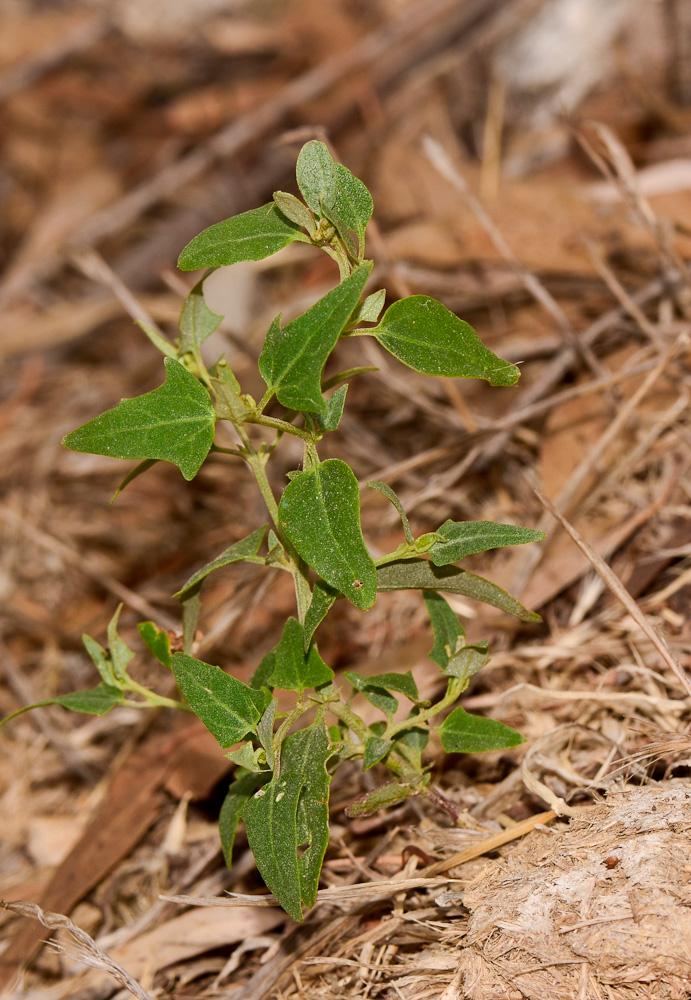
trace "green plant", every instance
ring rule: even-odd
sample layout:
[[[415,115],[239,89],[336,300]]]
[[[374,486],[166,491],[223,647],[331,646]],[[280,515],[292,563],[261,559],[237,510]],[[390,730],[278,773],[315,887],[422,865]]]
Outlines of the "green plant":
[[[514,385],[520,372],[483,346],[473,329],[429,296],[417,295],[393,303],[383,314],[384,289],[362,297],[374,265],[364,258],[365,230],[373,208],[370,192],[345,166],[334,162],[323,142],[305,144],[297,161],[297,183],[304,200],[277,191],[272,202],[210,227],[185,247],[178,262],[182,270],[212,269],[239,261],[263,259],[295,240],[323,249],[338,265],[341,282],[304,313],[282,327],[279,316],[270,325],[258,363],[267,390],[259,403],[244,392],[224,359],[207,369],[200,348],[222,320],[206,306],[202,289],[209,270],[188,295],[181,311],[179,340],[174,346],[152,330],[144,330],[163,355],[166,377],[161,388],[124,401],[66,436],[64,444],[73,450],[141,461],[120,488],[160,459],[177,465],[186,481],[192,479],[210,453],[237,456],[251,468],[270,519],[196,572],[177,594],[183,605],[183,651],[172,654],[168,635],[151,621],[139,624],[140,636],[153,655],[173,673],[183,699],[169,699],[134,682],[127,670],[133,654],[118,633],[119,608],[109,625],[107,650],[86,635],[83,642],[102,679],[96,688],[44,701],[99,715],[118,705],[171,706],[197,715],[237,765],[220,817],[221,838],[228,865],[239,820],[243,820],[260,874],[287,912],[297,920],[314,901],[329,834],[328,804],[330,780],[340,761],[359,758],[365,770],[384,763],[394,779],[357,800],[348,811],[359,816],[426,791],[430,777],[423,756],[433,721],[457,702],[473,675],[488,661],[487,642],[467,643],[464,629],[441,591],[479,599],[527,622],[540,620],[498,586],[455,565],[470,554],[542,538],[541,532],[504,524],[450,521],[415,539],[398,496],[383,482],[367,483],[390,499],[402,519],[403,540],[394,551],[374,560],[366,547],[360,521],[359,485],[351,468],[342,459],[319,460],[317,446],[324,435],[338,429],[350,380],[371,369],[355,368],[323,379],[325,363],[341,339],[368,336],[413,370],[430,375],[484,379],[497,386]],[[404,589],[421,590],[435,637],[430,656],[447,682],[442,696],[434,704],[421,698],[412,673],[344,674],[350,693],[345,696],[318,650],[314,634],[336,600],[344,598],[363,612],[373,605],[379,593]],[[192,656],[202,586],[209,574],[240,559],[292,575],[298,612],[286,621],[279,644],[264,656],[249,685]],[[455,707],[439,726],[441,742],[447,752],[475,752],[517,745],[523,738],[509,727]],[[301,439],[304,453],[302,470],[291,473],[280,499],[275,498],[266,469],[285,434]],[[229,421],[239,442],[233,450],[214,445],[215,422]],[[381,712],[381,721],[366,724],[352,701],[359,693]],[[275,690],[294,692],[294,707],[279,713]],[[247,432],[254,425],[267,431],[261,443]],[[400,711],[399,695],[409,703],[408,713]]]

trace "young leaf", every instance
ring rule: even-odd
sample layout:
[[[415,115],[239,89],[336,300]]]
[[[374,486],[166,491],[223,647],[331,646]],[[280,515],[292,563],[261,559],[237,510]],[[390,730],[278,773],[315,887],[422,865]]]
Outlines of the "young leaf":
[[[348,328],[356,326],[364,322],[376,323],[386,300],[386,290],[382,289],[367,296],[364,301],[357,306],[350,318],[348,324]]]
[[[140,636],[147,647],[159,662],[170,669],[172,669],[172,656],[170,642],[170,638],[167,632],[163,630],[159,630],[152,621],[138,623],[137,628]]]
[[[385,349],[407,366],[419,372],[430,375],[484,379],[493,385],[508,386],[515,384],[520,374],[518,367],[500,359],[484,346],[471,326],[457,317],[438,301],[424,295],[416,295],[397,301],[389,307],[378,326],[369,331]]]
[[[275,203],[271,202],[259,208],[251,210],[209,227],[191,241],[183,250],[178,259],[178,267],[185,272],[201,268],[225,266],[241,261],[256,261],[269,257],[295,240],[304,239],[299,227],[281,213]]]
[[[465,632],[455,613],[444,598],[436,591],[423,591],[423,597],[431,622],[434,634],[434,645],[429,654],[430,658],[441,667],[443,672],[446,668],[450,658],[456,650],[465,644]]]
[[[223,748],[228,747],[254,732],[264,710],[271,699],[267,692],[256,690],[224,672],[221,668],[206,663],[186,654],[177,652],[173,657],[173,669],[177,685],[194,712]]]
[[[118,624],[123,605],[120,604],[109,622],[107,629],[107,634],[109,655],[117,685],[125,683],[128,679],[127,668],[134,656],[134,652],[130,649],[118,633]]]
[[[342,164],[336,164],[337,180],[337,192],[335,206],[337,212],[345,225],[356,233],[360,247],[360,257],[364,253],[365,231],[368,222],[373,212],[373,202],[371,194],[363,182],[357,178]]]
[[[304,412],[323,412],[327,407],[321,391],[321,376],[326,362],[362,293],[372,268],[371,262],[364,262],[345,280],[304,313],[281,329],[277,321],[273,322],[267,334],[259,360],[259,370],[270,391],[275,393],[280,403],[289,408]]]
[[[223,318],[209,309],[204,299],[203,290],[204,278],[191,289],[183,304],[179,325],[180,333],[179,354],[189,352],[196,355],[202,343],[215,332]]]
[[[312,600],[305,616],[304,629],[304,640],[307,648],[317,628],[335,602],[341,595],[339,591],[331,587],[323,581],[317,580],[313,589]]]
[[[369,686],[396,692],[402,694],[413,702],[420,702],[417,686],[410,670],[405,673],[385,673],[365,676],[352,673],[345,674],[352,683],[352,677],[359,676]]]
[[[243,808],[250,797],[259,788],[268,781],[271,775],[268,771],[261,773],[242,773],[231,783],[220,811],[219,822],[219,828],[224,858],[229,869],[232,864],[232,851],[238,824]]]
[[[265,883],[287,913],[297,921],[302,921],[301,889],[298,856],[297,812],[299,798],[306,781],[306,775],[284,772],[255,792],[246,802],[242,814],[245,823],[249,845],[260,873]]]
[[[275,649],[274,669],[268,681],[270,687],[301,692],[306,688],[313,688],[330,682],[334,677],[334,673],[322,659],[314,645],[305,653],[303,627],[295,618],[289,617],[285,625],[281,639]]]
[[[315,222],[314,218],[307,207],[297,198],[292,194],[281,191],[277,191],[272,195],[275,202],[282,214],[302,228],[306,229],[309,233],[313,233],[315,229]]]
[[[305,777],[305,782],[298,801],[297,818],[297,844],[304,849],[298,860],[301,899],[306,906],[312,906],[315,902],[321,868],[329,839],[329,815],[328,808],[331,777],[326,770],[326,764],[333,752],[323,718],[317,718],[309,727],[288,737],[283,744],[281,751],[281,770]]]
[[[318,216],[322,216],[322,203],[328,207],[335,204],[337,187],[339,181],[336,165],[332,158],[326,145],[322,142],[314,140],[303,145],[298,157],[296,168],[296,174],[298,186],[307,204]]]
[[[369,481],[366,486],[376,489],[389,499],[400,515],[406,540],[410,544],[414,544],[414,538],[412,534],[407,516],[399,498],[390,486],[380,481]]]
[[[408,756],[412,758],[419,770],[422,766],[422,754],[429,741],[429,728],[414,727],[400,732],[394,737],[394,742],[406,745]],[[416,707],[412,710],[409,718],[413,718],[417,715],[419,710]]]
[[[251,741],[243,744],[238,750],[226,753],[225,756],[239,767],[243,768],[253,773],[268,773],[266,767],[261,764],[259,758],[264,758],[264,751],[262,748],[255,750]]]
[[[363,770],[368,770],[383,759],[388,753],[394,744],[392,740],[384,739],[380,737],[374,736],[369,739],[365,745],[363,760]]]
[[[385,714],[388,718],[392,718],[396,712],[399,704],[396,698],[385,689],[369,683],[369,678],[362,676],[347,670],[344,674],[345,679],[351,683],[358,691],[362,693],[367,700]]]
[[[345,384],[335,391],[327,401],[326,410],[323,414],[317,414],[316,419],[324,431],[330,432],[335,431],[338,427],[342,417],[348,385]]]
[[[267,523],[244,538],[228,547],[217,557],[208,563],[193,575],[174,596],[182,599],[190,590],[199,584],[212,572],[227,565],[244,560],[262,562],[262,560],[253,560],[261,545],[268,526]]]
[[[429,549],[430,558],[435,565],[442,566],[458,561],[469,555],[511,545],[517,545],[540,540],[545,537],[544,532],[527,528],[488,521],[473,521],[457,522],[448,519],[436,532],[446,538],[444,542],[438,541]]]
[[[127,459],[162,459],[178,466],[186,480],[191,480],[198,472],[212,445],[214,433],[215,415],[207,390],[177,361],[165,357],[166,381],[160,388],[135,398],[122,400],[117,406],[70,433],[62,440],[65,446],[76,451]]]
[[[119,688],[102,683],[94,688],[78,691],[44,700],[21,708],[0,720],[0,728],[13,719],[36,708],[52,705],[59,705],[70,710],[99,716],[103,715],[115,706],[123,704],[125,700],[123,693]]]
[[[310,470],[301,473],[287,485],[279,505],[279,518],[287,536],[301,557],[329,584],[339,590],[357,607],[363,610],[371,607],[376,599],[377,573],[374,563],[365,545],[360,522],[359,488],[355,475],[346,463],[337,459],[329,459]]]
[[[380,809],[394,806],[404,801],[412,795],[417,795],[429,782],[430,775],[425,775],[417,782],[402,782],[392,781],[369,792],[359,797],[345,809],[346,815],[351,818],[372,814]]]
[[[464,681],[466,686],[472,676],[489,662],[488,643],[486,639],[477,643],[464,646],[452,655],[443,671],[444,676],[455,677]]]
[[[116,677],[110,655],[99,643],[87,634],[82,635],[82,641],[89,656],[96,667],[100,675],[105,686],[120,689],[121,685],[118,678]]]
[[[542,620],[537,613],[528,611],[521,603],[489,580],[454,566],[436,567],[427,560],[421,559],[398,560],[377,568],[377,590],[382,591],[392,591],[406,589],[439,590],[458,594],[475,599],[495,607],[526,622],[537,622]]]
[[[513,747],[525,742],[525,738],[515,730],[493,719],[468,714],[459,706],[446,718],[439,731],[443,749],[448,753],[477,753]]]

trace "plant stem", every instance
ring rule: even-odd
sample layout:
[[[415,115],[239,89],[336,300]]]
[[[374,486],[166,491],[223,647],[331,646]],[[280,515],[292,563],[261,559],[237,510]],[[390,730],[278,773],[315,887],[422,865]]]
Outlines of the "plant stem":
[[[399,733],[411,728],[417,728],[455,702],[464,689],[465,681],[460,678],[451,678],[446,693],[440,701],[426,709],[421,710],[418,715],[397,724],[390,724],[384,734],[384,738],[390,739]]]

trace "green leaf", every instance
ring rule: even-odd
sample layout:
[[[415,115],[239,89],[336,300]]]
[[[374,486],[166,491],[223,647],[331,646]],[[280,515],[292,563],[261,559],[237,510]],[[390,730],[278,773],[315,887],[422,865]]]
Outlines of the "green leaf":
[[[249,561],[264,562],[259,559],[254,559],[261,545],[268,526],[267,523],[244,538],[228,547],[217,557],[208,563],[194,574],[174,596],[182,599],[187,593],[199,584],[212,572],[222,567],[240,561]]]
[[[122,492],[127,486],[150,468],[157,463],[156,459],[148,459],[141,462],[123,478],[111,498],[110,503],[113,504]]]
[[[359,797],[345,809],[347,817],[354,818],[365,815],[369,815],[383,808],[389,808],[402,802],[411,796],[418,794],[429,782],[430,775],[423,775],[418,781],[402,782],[392,781],[369,792]]]
[[[367,770],[384,759],[394,744],[392,740],[374,736],[366,741],[363,758],[363,770]]]
[[[375,489],[382,493],[394,506],[400,515],[406,540],[410,544],[414,544],[414,538],[412,534],[407,516],[399,498],[392,488],[380,481],[368,481],[367,486]]]
[[[410,368],[428,375],[485,379],[493,385],[506,386],[515,384],[520,374],[518,367],[500,359],[484,346],[471,326],[457,317],[438,301],[424,295],[416,295],[398,301],[391,305],[377,327],[369,331],[385,349]]]
[[[363,256],[366,226],[373,212],[373,202],[371,194],[363,182],[357,178],[342,164],[336,164],[337,190],[335,205],[336,210],[345,225],[356,233],[360,246],[360,255]]]
[[[367,685],[402,694],[410,700],[418,703],[420,699],[417,686],[410,670],[405,673],[395,673],[391,672],[373,675],[360,675]],[[347,674],[348,678],[356,676],[355,674]]]
[[[345,679],[351,683],[367,700],[385,714],[388,718],[392,718],[396,712],[399,706],[398,700],[390,694],[386,689],[369,684],[369,678],[362,676],[347,670],[344,674]]]
[[[335,204],[339,179],[336,166],[326,145],[322,142],[314,140],[304,144],[299,154],[296,167],[296,175],[299,188],[307,204],[319,217],[322,213],[322,203],[327,207]]]
[[[215,332],[224,317],[213,312],[206,304],[203,293],[204,278],[195,285],[186,297],[182,309],[179,322],[180,335],[179,354],[189,352],[196,356],[202,343]]]
[[[270,256],[295,240],[302,238],[300,228],[281,213],[275,203],[270,203],[238,215],[209,227],[191,241],[183,250],[178,259],[178,267],[185,272],[201,268],[225,266],[241,261],[257,261]]]
[[[290,617],[285,624],[281,639],[275,649],[274,669],[268,680],[269,687],[301,692],[306,688],[313,688],[329,682],[334,679],[334,673],[322,659],[314,645],[305,653],[303,627],[295,618]]]
[[[357,306],[349,320],[348,327],[356,326],[364,322],[369,322],[376,323],[386,300],[386,290],[382,289],[367,296],[364,301]]]
[[[458,707],[447,717],[439,730],[443,748],[448,753],[476,753],[502,749],[515,746],[525,742],[525,738],[515,730],[495,720],[466,713],[462,708]]]
[[[376,366],[361,366],[345,370],[337,373],[324,380],[322,384],[322,392],[330,388],[360,375],[379,370]]]
[[[215,415],[207,390],[177,361],[165,357],[166,380],[163,386],[139,397],[123,400],[115,407],[67,435],[62,443],[72,450],[125,459],[162,459],[178,466],[186,480],[191,480],[198,472],[212,445],[214,433]]]
[[[123,704],[125,700],[123,693],[119,688],[102,683],[94,688],[78,691],[44,700],[21,708],[0,720],[0,728],[13,719],[36,708],[54,705],[59,705],[70,710],[90,714],[101,716],[117,705]]]
[[[312,906],[315,902],[321,868],[329,840],[329,795],[331,776],[327,773],[326,765],[333,752],[323,718],[317,718],[309,727],[288,737],[283,744],[281,751],[281,770],[305,777],[305,782],[298,800],[297,819],[297,847],[304,847],[298,861],[301,899],[306,906]]]
[[[275,320],[268,331],[259,360],[259,369],[269,391],[275,393],[280,403],[289,408],[304,412],[323,412],[327,407],[321,391],[321,376],[326,362],[362,293],[372,268],[372,262],[365,262],[340,284],[329,292],[312,307],[281,329],[280,323]]]
[[[483,640],[477,643],[466,645],[459,649],[450,657],[447,665],[443,670],[444,675],[461,679],[465,683],[464,690],[472,676],[488,663],[490,659],[487,640]]]
[[[96,667],[101,677],[104,684],[108,687],[120,688],[119,682],[115,675],[112,662],[109,653],[95,640],[85,633],[82,637],[82,641],[89,656]]]
[[[224,755],[238,766],[247,770],[253,773],[268,773],[266,766],[262,766],[260,759],[265,757],[265,751],[261,748],[255,750],[251,741],[243,744],[238,750],[228,752]]]
[[[268,692],[256,690],[224,672],[221,668],[206,663],[179,651],[173,655],[173,670],[177,684],[193,711],[217,740],[222,747],[229,747],[256,731],[256,727],[270,699]]]
[[[423,597],[431,622],[434,634],[434,645],[428,656],[444,670],[451,656],[465,644],[465,632],[455,613],[444,598],[436,591],[423,591]]]
[[[147,647],[157,660],[170,669],[172,669],[172,657],[169,634],[164,630],[160,630],[152,621],[138,623],[137,628],[140,636]]]
[[[345,384],[335,391],[327,401],[326,410],[323,414],[317,414],[316,419],[324,431],[330,432],[335,431],[338,427],[342,417],[348,386],[349,385]]]
[[[419,770],[422,766],[422,754],[426,747],[429,741],[429,728],[414,727],[398,733],[394,738],[394,742],[404,744],[407,748],[409,758],[411,755]],[[413,718],[417,715],[419,711],[417,707],[413,709],[409,718]]]
[[[542,620],[537,613],[528,611],[521,603],[489,580],[454,566],[436,567],[426,559],[412,559],[393,562],[377,568],[378,591],[392,591],[406,589],[438,590],[458,594],[484,602],[518,618],[525,622],[538,622]]]
[[[272,198],[282,214],[302,228],[306,229],[310,233],[315,232],[315,222],[314,218],[306,206],[297,198],[292,194],[281,191],[275,191]]]
[[[219,828],[224,858],[229,869],[232,864],[232,851],[238,824],[243,808],[252,794],[270,779],[270,772],[241,774],[231,783],[220,811],[219,822]]]
[[[313,589],[312,600],[305,616],[304,629],[304,640],[307,647],[310,643],[317,628],[335,602],[341,595],[339,591],[331,587],[323,581],[317,580]]]
[[[301,473],[287,485],[279,505],[279,517],[286,535],[301,557],[329,584],[339,590],[357,607],[363,610],[371,607],[376,599],[377,571],[364,542],[360,520],[359,488],[355,475],[347,464],[337,459],[330,459],[309,470]]]
[[[462,559],[469,555],[506,546],[523,544],[543,539],[546,535],[542,531],[516,526],[488,521],[465,521],[459,522],[448,520],[438,528],[438,533],[447,540],[442,542],[438,541],[428,551],[433,563],[438,566],[447,565]]]
[[[108,624],[107,633],[109,656],[112,666],[115,679],[117,685],[123,684],[128,681],[127,667],[135,655],[118,633],[118,624],[123,605],[120,604]]]
[[[306,781],[306,775],[284,772],[255,792],[246,802],[242,814],[245,823],[249,845],[260,873],[265,883],[287,913],[297,921],[302,921],[301,887],[297,852],[298,848],[297,815],[299,798]]]
[[[177,358],[177,348],[167,340],[153,328],[139,320],[134,320],[137,324],[156,348],[166,356],[174,359]]]
[[[274,726],[276,711],[278,703],[277,699],[273,698],[265,710],[257,726],[257,734],[264,752],[266,756],[266,760],[271,770],[274,770],[274,750],[273,746]]]

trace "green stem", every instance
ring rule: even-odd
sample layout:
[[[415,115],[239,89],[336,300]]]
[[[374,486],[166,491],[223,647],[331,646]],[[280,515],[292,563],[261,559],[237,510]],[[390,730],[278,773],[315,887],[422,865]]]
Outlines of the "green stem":
[[[139,707],[143,708],[156,707],[165,707],[172,708],[193,714],[192,709],[186,703],[159,695],[138,683],[128,676],[123,689],[124,690],[139,694],[145,699],[146,705],[129,702],[125,702],[131,707]]]
[[[269,427],[301,438],[306,441],[310,442],[313,440],[313,436],[309,431],[305,430],[279,418],[268,417],[262,414],[248,416],[246,422]]]
[[[421,710],[418,715],[397,724],[390,724],[384,734],[384,738],[390,739],[407,729],[416,728],[423,724],[456,701],[464,689],[465,682],[460,678],[451,678],[446,693],[440,701],[426,709]]]

